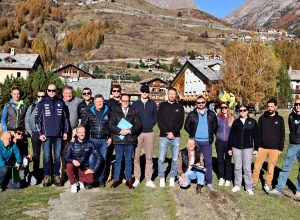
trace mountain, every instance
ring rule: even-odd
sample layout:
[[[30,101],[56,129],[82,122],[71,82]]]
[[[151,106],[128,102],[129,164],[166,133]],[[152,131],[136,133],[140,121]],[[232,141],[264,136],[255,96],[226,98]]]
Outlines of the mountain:
[[[298,32],[300,29],[300,0],[247,0],[246,2],[229,15],[223,19],[235,27],[242,28],[255,28],[259,27],[274,28],[278,29],[283,28],[291,32]]]
[[[147,2],[155,6],[166,9],[198,9],[198,7],[194,0],[144,0]]]

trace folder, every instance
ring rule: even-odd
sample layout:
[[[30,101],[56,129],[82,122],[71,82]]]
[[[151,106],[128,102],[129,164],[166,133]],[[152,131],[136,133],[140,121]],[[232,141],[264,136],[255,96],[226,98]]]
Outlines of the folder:
[[[128,129],[132,128],[133,125],[130,123],[124,118],[122,118],[118,124],[117,127],[121,129]],[[119,135],[119,137],[122,141],[125,137],[124,135]]]

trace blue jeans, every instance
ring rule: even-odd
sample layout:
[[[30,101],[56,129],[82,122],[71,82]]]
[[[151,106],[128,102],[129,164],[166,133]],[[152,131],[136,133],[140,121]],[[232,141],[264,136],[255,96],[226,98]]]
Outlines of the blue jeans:
[[[2,187],[10,189],[19,189],[21,188],[21,184],[20,182],[14,183],[12,182],[11,177],[12,169],[11,167],[1,166],[0,169],[0,187]]]
[[[52,146],[53,144],[54,150],[54,176],[60,176],[61,159],[60,159],[62,144],[62,138],[60,137],[47,137],[46,141],[45,141],[42,143],[43,147],[43,165],[44,175],[46,175],[50,176],[51,172],[51,162]]]
[[[300,144],[290,144],[287,150],[284,161],[282,169],[279,175],[277,185],[274,187],[278,190],[283,190],[285,187],[286,183],[294,164],[297,158],[299,163],[300,163]],[[296,191],[299,192],[300,192],[300,172],[298,172],[298,178],[296,184]]]
[[[190,184],[192,180],[197,180],[197,184],[204,185],[204,182],[205,174],[201,172],[189,170],[188,169],[185,173],[186,178],[187,182],[186,184],[181,184],[181,180],[182,178],[183,177],[179,176],[179,183],[180,187],[185,188],[187,188]]]
[[[103,182],[105,181],[106,167],[107,146],[107,139],[102,139],[90,138],[90,142],[91,140],[94,144],[98,153],[101,154],[102,160],[100,166],[100,168],[96,171],[95,176],[95,180],[98,181],[96,180]],[[91,155],[89,161],[90,167],[94,167],[96,162],[96,158],[93,156],[95,155]]]
[[[134,150],[134,146],[132,145],[115,145],[115,150],[116,156],[114,170],[114,181],[119,181],[120,179],[120,174],[123,157],[123,154],[125,157],[125,179],[127,180],[131,180],[132,176],[132,158]]]
[[[179,149],[180,139],[181,138],[177,137],[173,140],[170,140],[166,137],[160,137],[159,140],[160,147],[159,149],[158,168],[158,175],[160,178],[164,178],[165,176],[165,159],[168,147],[170,145],[172,157],[171,169],[170,173],[170,177],[171,177],[175,178],[177,175],[177,171],[178,157]]]

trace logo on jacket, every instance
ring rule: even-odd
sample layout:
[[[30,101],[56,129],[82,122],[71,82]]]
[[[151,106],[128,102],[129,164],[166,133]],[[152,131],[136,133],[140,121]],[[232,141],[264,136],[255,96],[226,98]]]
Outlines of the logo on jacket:
[[[106,116],[105,115],[104,120],[108,120],[108,116]]]
[[[300,122],[300,120],[295,120],[295,122],[294,120],[295,124],[299,124]]]
[[[175,112],[179,112],[179,109],[176,109]]]
[[[251,123],[253,122],[249,121],[248,124],[251,125]]]
[[[275,121],[276,126],[279,122],[277,121]]]
[[[58,102],[57,106],[60,107],[60,104]]]

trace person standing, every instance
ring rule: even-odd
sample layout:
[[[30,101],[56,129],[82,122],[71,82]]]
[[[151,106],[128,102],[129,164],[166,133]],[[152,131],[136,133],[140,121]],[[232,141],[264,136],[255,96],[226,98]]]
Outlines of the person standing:
[[[81,121],[81,124],[84,121],[87,110],[89,108],[93,105],[93,101],[92,92],[90,88],[87,87],[82,90],[82,96],[83,100],[78,106],[78,117]]]
[[[126,185],[129,189],[133,189],[132,178],[132,158],[134,150],[134,147],[137,143],[137,137],[140,133],[142,129],[142,125],[138,110],[130,105],[130,96],[124,93],[121,97],[121,105],[116,106],[112,111],[111,118],[109,122],[109,129],[111,133],[114,146],[115,146],[116,157],[114,171],[112,188],[116,188],[120,183],[120,174],[123,157],[123,154],[125,157],[125,171]]]
[[[196,98],[196,108],[191,112],[187,116],[184,128],[189,133],[189,137],[196,139],[196,144],[199,149],[203,153],[205,162],[205,166],[207,170],[205,175],[207,187],[210,191],[213,187],[212,182],[212,150],[213,136],[217,129],[218,123],[217,118],[215,113],[209,109],[206,108],[206,99],[201,95]]]
[[[145,172],[146,184],[147,187],[156,187],[152,180],[153,168],[153,158],[154,140],[154,136],[153,127],[155,126],[157,119],[157,107],[155,102],[149,98],[149,85],[142,85],[140,89],[141,93],[141,99],[134,102],[132,106],[136,108],[138,111],[142,121],[142,133],[138,137],[138,144],[135,150],[134,159],[134,171],[135,181],[133,185],[136,188],[140,183],[141,174],[140,159],[142,147],[144,149],[146,160]]]
[[[294,107],[288,118],[289,127],[290,131],[289,138],[290,143],[287,149],[287,150],[283,164],[282,169],[279,174],[279,176],[277,180],[277,184],[273,190],[269,191],[269,194],[277,196],[281,196],[283,193],[288,177],[289,177],[296,159],[298,159],[298,163],[300,164],[300,99],[296,99],[295,104],[294,102]],[[298,175],[296,185],[296,193],[294,196],[295,199],[300,199],[300,168],[298,171]]]
[[[33,171],[35,176],[38,176],[40,161],[40,155],[42,142],[39,138],[39,133],[36,127],[35,120],[35,116],[37,109],[38,104],[45,96],[45,92],[41,90],[37,91],[36,100],[32,105],[30,105],[26,113],[25,120],[25,125],[27,133],[30,135],[32,148],[33,150]]]
[[[65,156],[66,166],[66,172],[70,181],[71,187],[71,192],[76,194],[77,190],[77,184],[75,178],[75,171],[77,171],[79,181],[79,185],[80,189],[84,188],[88,190],[92,188],[92,184],[94,180],[93,174],[97,171],[100,165],[101,161],[101,156],[97,151],[93,143],[86,138],[86,129],[82,126],[78,126],[76,130],[76,137],[74,141],[67,144],[67,148]],[[89,159],[92,154],[96,158],[96,162],[93,166],[89,163]]]
[[[108,146],[111,144],[112,140],[111,140],[108,128],[108,124],[110,116],[110,111],[108,107],[104,102],[104,97],[100,94],[95,95],[93,103],[95,103],[91,107],[87,109],[87,113],[86,114],[85,119],[82,123],[83,126],[90,129],[88,133],[90,134],[90,141],[92,141],[96,147],[97,152],[101,155],[102,159],[100,169],[95,174],[96,182],[99,182],[99,187],[105,187],[106,162],[107,150]],[[93,158],[91,163],[95,163]]]
[[[218,164],[218,170],[219,186],[230,186],[230,184],[232,177],[232,173],[231,156],[228,155],[228,138],[232,124],[234,120],[234,118],[230,111],[228,104],[229,103],[223,102],[220,107],[220,112],[217,117],[218,121],[218,126],[216,134],[216,148]]]
[[[112,85],[111,94],[112,94],[112,98],[109,98],[111,99],[105,101],[105,102],[108,106],[111,109],[115,109],[113,108],[119,105],[120,105],[121,90],[121,86],[119,85]]]
[[[15,87],[11,89],[11,98],[9,102],[5,104],[2,112],[1,123],[2,131],[8,131],[13,132],[17,127],[21,127],[25,129],[25,117],[27,109],[27,104],[22,100],[20,100],[20,89],[16,87]]]
[[[68,114],[65,105],[63,101],[56,98],[56,86],[53,84],[49,84],[47,91],[47,96],[39,102],[35,117],[36,128],[39,133],[39,137],[42,142],[43,150],[43,167],[44,173],[43,186],[49,187],[52,183],[50,175],[51,166],[51,162],[52,144],[54,148],[54,177],[55,175],[54,184],[57,186],[62,186],[60,175],[61,160],[60,157],[61,156],[62,140],[67,140],[67,135],[70,130]]]
[[[160,178],[160,187],[165,187],[165,159],[168,147],[170,145],[172,157],[171,169],[170,174],[170,180],[169,184],[171,187],[175,186],[175,179],[177,175],[177,170],[178,158],[180,139],[180,131],[183,125],[184,121],[184,110],[183,106],[176,101],[177,95],[177,91],[174,87],[170,87],[167,92],[168,100],[160,104],[158,111],[158,118],[157,122],[160,130],[159,146],[160,146],[159,150],[158,167],[158,175]]]
[[[235,161],[234,172],[235,179],[234,180],[234,187],[232,188],[232,192],[240,191],[241,187],[242,179],[242,168],[244,172],[244,177],[246,192],[250,195],[254,195],[252,187],[252,181],[251,170],[253,147],[254,143],[254,149],[257,149],[259,145],[259,132],[257,122],[252,118],[248,117],[248,109],[245,105],[241,105],[239,108],[240,117],[233,122],[232,127],[230,131],[228,142],[228,154],[233,156]]]
[[[254,166],[253,174],[252,178],[253,188],[256,188],[256,186],[262,166],[266,158],[268,158],[268,165],[264,187],[264,190],[269,193],[274,173],[274,169],[279,155],[281,154],[284,147],[285,131],[284,119],[276,112],[277,102],[274,98],[267,101],[267,111],[265,111],[263,115],[259,118],[258,123],[259,132],[260,140],[260,144],[257,152],[257,149],[255,149],[254,154],[258,154],[257,155]]]
[[[67,176],[66,174],[65,167],[65,157],[64,157],[66,149],[67,142],[70,141],[75,134],[76,132],[76,126],[77,128],[79,122],[78,118],[79,112],[78,108],[79,104],[83,101],[79,98],[74,96],[74,92],[72,87],[68,86],[66,86],[65,88],[64,86],[62,93],[63,97],[63,101],[68,112],[70,124],[70,129],[69,131],[67,140],[64,140],[63,142],[61,154],[61,178],[63,182],[64,182]]]

